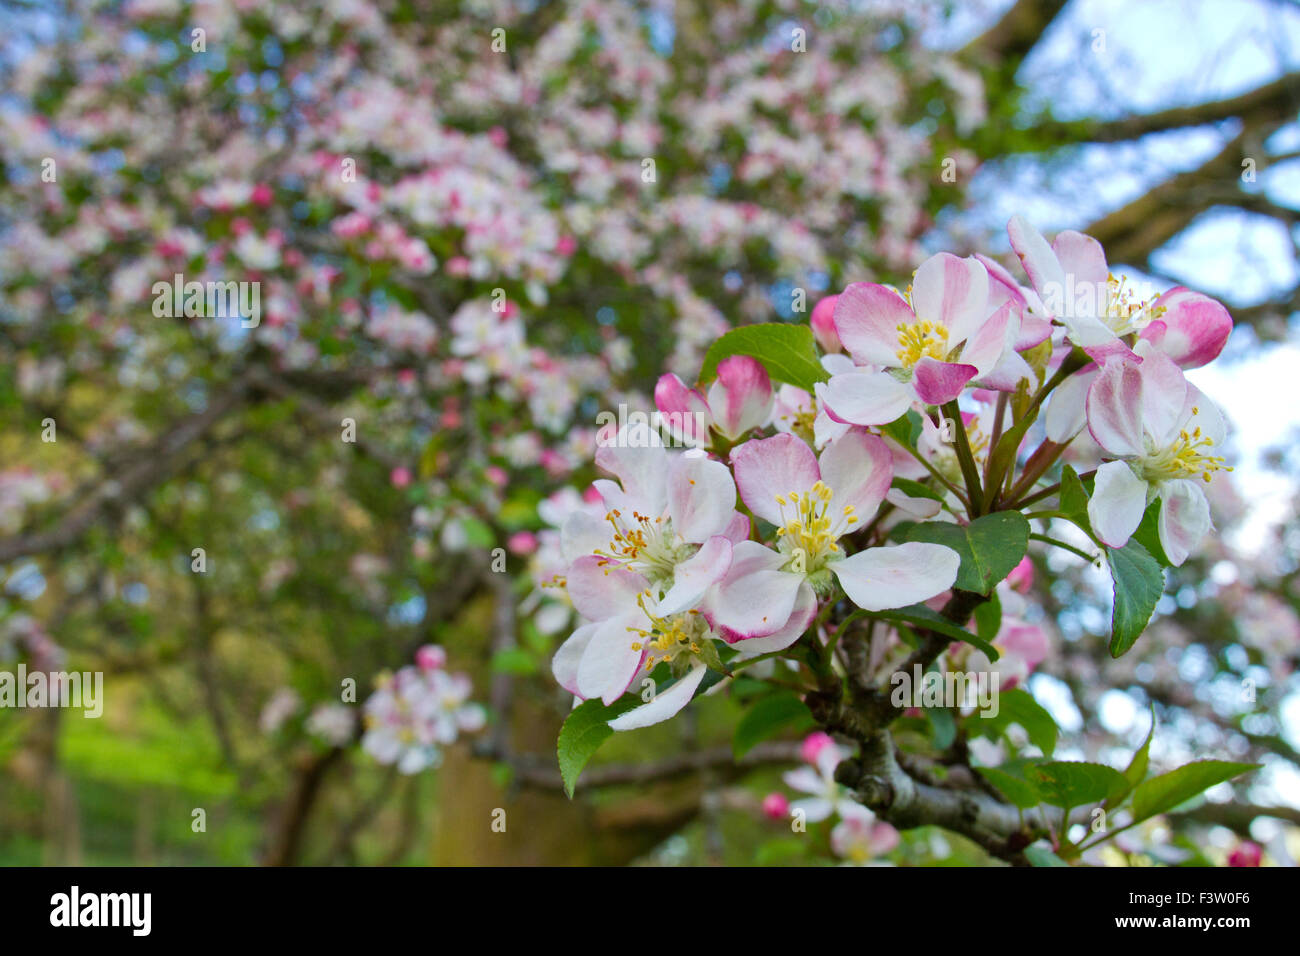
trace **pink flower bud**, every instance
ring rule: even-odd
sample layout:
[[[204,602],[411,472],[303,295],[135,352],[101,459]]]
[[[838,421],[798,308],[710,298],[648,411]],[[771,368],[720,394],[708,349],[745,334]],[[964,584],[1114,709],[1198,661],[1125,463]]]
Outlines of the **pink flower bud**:
[[[404,488],[411,484],[412,476],[410,470],[403,466],[399,466],[391,470],[390,477],[390,481],[393,486],[397,488]]]
[[[810,322],[815,338],[823,350],[829,353],[838,353],[843,349],[833,321],[833,315],[838,295],[831,295],[820,300],[814,308],[810,317]]]
[[[833,739],[826,732],[817,731],[806,737],[802,744],[801,751],[802,760],[811,765],[816,765],[818,757],[827,746],[835,746]]]
[[[531,532],[521,531],[510,536],[507,541],[507,547],[513,554],[524,555],[530,554],[537,548],[537,539]]]
[[[446,652],[440,646],[429,644],[421,647],[416,651],[415,659],[418,667],[423,670],[428,671],[441,669],[446,664]]]
[[[779,792],[773,792],[765,796],[762,802],[762,812],[769,819],[775,821],[783,821],[789,816],[789,800],[785,795]]]
[[[1011,588],[1022,593],[1027,593],[1032,585],[1034,577],[1034,567],[1030,558],[1026,555],[1010,573],[1006,579]]]
[[[1258,844],[1250,841],[1242,841],[1229,853],[1228,862],[1229,867],[1259,867],[1261,863],[1263,850]]]

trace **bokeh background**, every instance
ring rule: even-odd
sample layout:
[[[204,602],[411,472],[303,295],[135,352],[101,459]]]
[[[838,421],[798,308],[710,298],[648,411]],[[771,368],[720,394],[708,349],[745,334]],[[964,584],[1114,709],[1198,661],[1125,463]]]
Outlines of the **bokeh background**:
[[[1244,840],[1262,847],[1265,864],[1292,865],[1300,850],[1300,591],[1296,588],[1300,360],[1296,229],[1300,201],[1300,8],[1282,0],[1096,0],[604,2],[287,0],[2,1],[0,33],[0,665],[103,672],[105,714],[0,709],[0,863],[17,864],[827,863],[836,857],[823,830],[796,835],[760,809],[798,755],[797,734],[729,759],[744,692],[707,698],[668,725],[611,740],[572,801],[561,792],[553,742],[571,701],[549,676],[549,659],[571,622],[542,586],[555,569],[553,523],[589,479],[597,413],[640,408],[663,370],[693,380],[707,344],[733,324],[804,320],[818,298],[857,280],[901,283],[930,251],[991,251],[1015,268],[1002,227],[1018,211],[1047,233],[1077,227],[1104,242],[1112,269],[1156,290],[1184,284],[1224,300],[1237,324],[1223,359],[1189,376],[1228,412],[1236,472],[1211,486],[1217,532],[1170,580],[1155,621],[1130,655],[1109,659],[1107,576],[1073,559],[1034,557],[1051,652],[1028,686],[1065,732],[1058,756],[1121,764],[1159,718],[1151,763],[1167,768],[1202,755],[1263,762],[1263,771],[1124,837],[1105,863],[1240,862]],[[425,644],[440,645],[488,719],[480,731],[469,718],[435,766],[408,774],[362,740],[361,707]],[[184,279],[258,281],[260,315],[159,316],[153,284]],[[986,863],[977,846],[923,827],[880,858],[898,864]]]

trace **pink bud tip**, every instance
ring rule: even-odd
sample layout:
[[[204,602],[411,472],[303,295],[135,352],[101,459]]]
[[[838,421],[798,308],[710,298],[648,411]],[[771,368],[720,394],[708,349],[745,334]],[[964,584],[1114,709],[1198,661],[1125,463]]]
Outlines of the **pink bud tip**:
[[[446,664],[446,652],[439,646],[430,644],[423,646],[416,651],[415,659],[418,667],[423,670],[428,671],[441,669]]]
[[[768,819],[776,821],[784,821],[789,815],[789,800],[783,793],[773,792],[764,797],[762,804],[762,812]]]
[[[801,755],[804,761],[815,766],[819,754],[828,746],[834,746],[834,742],[828,734],[819,731],[811,734],[802,742]]]

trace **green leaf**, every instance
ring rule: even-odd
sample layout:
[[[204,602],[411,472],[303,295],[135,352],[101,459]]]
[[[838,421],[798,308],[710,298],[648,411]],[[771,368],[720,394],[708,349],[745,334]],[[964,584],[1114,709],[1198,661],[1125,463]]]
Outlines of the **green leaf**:
[[[739,327],[727,332],[707,350],[699,378],[700,384],[712,380],[721,361],[733,355],[747,355],[758,360],[773,379],[800,387],[811,393],[816,383],[827,380],[829,376],[819,361],[811,326],[780,323],[769,323]]]
[[[1006,727],[1014,723],[1023,727],[1032,744],[1040,749],[1044,755],[1050,757],[1053,753],[1057,742],[1059,730],[1049,712],[1042,707],[1028,691],[1018,688],[998,694],[998,714],[994,717],[974,717],[969,719],[978,724],[988,723],[994,733],[1004,732]]]
[[[1132,538],[1138,541],[1157,562],[1163,567],[1171,567],[1172,563],[1165,553],[1159,537],[1159,516],[1161,503],[1158,498],[1150,504],[1144,513],[1143,519]]]
[[[1131,789],[1139,785],[1145,777],[1149,764],[1149,750],[1156,725],[1154,705],[1151,710],[1151,725],[1148,733],[1143,743],[1135,753],[1124,773]]]
[[[1067,863],[1046,846],[1041,844],[1034,844],[1025,848],[1024,855],[1033,867],[1069,867]]]
[[[995,590],[988,601],[982,603],[976,607],[974,614],[977,635],[982,639],[988,642],[995,640],[1001,627],[1002,613],[1001,603]]]
[[[1042,801],[1042,797],[1035,785],[1025,777],[1025,771],[1031,764],[1021,761],[1013,761],[996,768],[976,767],[977,772],[982,776],[1013,804],[1022,809],[1029,809],[1035,807]]]
[[[737,761],[757,744],[786,729],[805,730],[815,723],[811,713],[800,697],[792,691],[783,691],[763,698],[747,710],[736,729],[733,739],[733,752]]]
[[[965,526],[944,522],[916,523],[905,530],[902,540],[930,542],[945,545],[958,552],[961,562],[955,587],[986,595],[1014,569],[1026,553],[1030,528],[1028,521],[1020,512],[1003,511],[983,516]]]
[[[572,711],[563,724],[557,742],[557,753],[560,770],[567,795],[572,799],[579,774],[600,746],[615,732],[607,726],[609,721],[642,703],[636,696],[625,696],[607,708],[600,699],[588,700]]]
[[[1212,786],[1257,768],[1261,765],[1213,760],[1204,760],[1191,763],[1142,783],[1134,791],[1132,809],[1135,823],[1173,809]]]
[[[931,738],[930,743],[938,750],[946,750],[952,743],[956,736],[957,727],[952,712],[946,708],[940,707],[927,707],[924,712],[931,725]]]
[[[882,432],[906,447],[914,448],[923,431],[923,426],[920,414],[914,410],[910,410],[903,415],[882,427]]]
[[[1093,535],[1087,510],[1089,495],[1085,486],[1074,469],[1068,464],[1063,467],[1059,500],[1059,510],[1069,520],[1089,534]]]
[[[999,485],[1002,477],[1007,473],[1007,468],[1015,462],[1017,453],[1024,436],[1037,418],[1039,412],[1035,409],[1032,413],[1023,417],[1002,435],[998,443],[991,453],[988,472],[994,487]]]
[[[990,661],[996,661],[1000,655],[996,647],[976,635],[953,623],[924,604],[914,604],[906,607],[876,612],[865,612],[867,616],[913,627],[926,629],[940,633],[957,640],[969,643],[983,651]]]
[[[917,481],[895,476],[892,481],[892,487],[898,489],[908,496],[928,499],[942,502],[944,498],[942,494],[934,489]]]
[[[1058,762],[1037,763],[1027,770],[1026,777],[1035,784],[1045,802],[1058,807],[1069,808],[1102,803],[1115,793],[1122,792],[1128,783],[1121,773],[1106,765],[1084,762]]]
[[[519,676],[531,675],[537,671],[537,662],[534,656],[523,648],[510,648],[496,652],[491,659],[491,668],[494,673],[509,674]]]
[[[1109,649],[1112,656],[1118,658],[1130,649],[1147,625],[1163,591],[1164,573],[1157,561],[1135,540],[1131,538],[1122,549],[1107,549],[1107,556],[1113,580],[1114,605],[1112,615],[1112,633]]]

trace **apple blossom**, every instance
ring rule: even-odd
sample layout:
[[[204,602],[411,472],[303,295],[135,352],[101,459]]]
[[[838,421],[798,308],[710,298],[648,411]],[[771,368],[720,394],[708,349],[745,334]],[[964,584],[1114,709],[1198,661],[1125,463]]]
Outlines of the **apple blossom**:
[[[729,571],[712,594],[706,610],[733,639],[760,637],[787,620],[797,601],[829,594],[836,579],[853,602],[868,610],[895,608],[925,600],[949,588],[957,575],[958,555],[945,546],[914,542],[893,546],[869,548],[848,556],[839,543],[842,537],[865,526],[885,497],[892,475],[892,455],[881,439],[856,429],[829,443],[818,458],[807,444],[789,433],[753,440],[733,450],[731,457],[742,499],[755,515],[778,527],[776,551],[753,541],[735,545],[735,565],[744,565],[744,575]]]
[[[734,442],[752,430],[766,424],[772,412],[773,394],[768,374],[759,361],[744,355],[732,355],[718,364],[716,381],[709,387],[707,398],[696,389],[688,388],[675,374],[669,373],[660,378],[655,389],[656,406],[673,428],[676,437],[689,443],[708,446],[710,426],[729,441]]]
[[[927,405],[939,405],[955,400],[967,383],[989,375],[1011,354],[1020,336],[1020,312],[1010,300],[995,310],[989,308],[989,273],[980,260],[941,253],[922,263],[906,296],[891,288],[873,283],[853,283],[838,296],[833,319],[840,340],[859,367],[816,387],[834,417],[859,425],[881,425],[900,417],[917,399]]]
[[[1178,286],[1147,301],[1139,300],[1123,279],[1111,275],[1100,243],[1090,236],[1071,230],[1060,232],[1051,244],[1021,216],[1013,216],[1007,227],[1013,249],[1023,264],[1033,286],[1051,313],[1066,327],[1069,340],[1100,361],[1109,356],[1131,354],[1129,338],[1136,336],[1154,342],[1184,369],[1205,365],[1221,352],[1233,324],[1224,306],[1205,296]]]
[[[1087,416],[1090,433],[1111,460],[1097,468],[1094,492],[1088,503],[1088,516],[1098,537],[1110,547],[1122,547],[1139,526],[1148,505],[1157,497],[1161,501],[1158,530],[1161,545],[1172,564],[1180,566],[1211,525],[1209,506],[1202,487],[1217,471],[1228,470],[1223,456],[1213,453],[1222,447],[1226,429],[1220,411],[1194,386],[1188,383],[1174,362],[1146,342],[1139,342],[1136,353],[1142,364],[1117,360],[1104,365],[1087,393]]]

